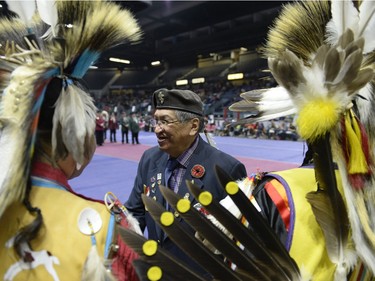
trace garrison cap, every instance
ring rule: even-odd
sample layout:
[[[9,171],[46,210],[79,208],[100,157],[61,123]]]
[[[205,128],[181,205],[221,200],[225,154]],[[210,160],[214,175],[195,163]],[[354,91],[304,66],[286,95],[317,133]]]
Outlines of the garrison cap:
[[[173,89],[169,90],[164,88],[158,90],[153,93],[153,105],[155,109],[170,109],[183,111],[193,113],[198,115],[203,116],[203,104],[199,96],[195,93],[189,90],[185,90]]]

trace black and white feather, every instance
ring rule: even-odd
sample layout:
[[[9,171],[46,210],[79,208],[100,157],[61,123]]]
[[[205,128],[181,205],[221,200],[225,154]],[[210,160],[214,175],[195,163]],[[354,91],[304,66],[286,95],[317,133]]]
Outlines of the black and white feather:
[[[254,90],[242,93],[240,96],[243,99],[233,104],[228,108],[232,111],[237,112],[243,112],[249,115],[236,123],[246,123],[259,122],[269,120],[294,114],[296,113],[296,110],[292,100],[289,95],[286,89],[282,87],[274,87],[276,88]]]

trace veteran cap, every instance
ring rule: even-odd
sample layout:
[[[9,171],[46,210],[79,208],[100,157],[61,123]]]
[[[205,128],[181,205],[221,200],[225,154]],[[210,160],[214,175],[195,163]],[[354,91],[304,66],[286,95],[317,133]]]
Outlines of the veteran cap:
[[[189,90],[185,90],[173,89],[170,90],[166,89],[160,89],[155,91],[153,95],[153,105],[155,109],[171,109],[183,111],[192,113],[197,114],[203,116],[203,104],[199,96],[195,93]]]

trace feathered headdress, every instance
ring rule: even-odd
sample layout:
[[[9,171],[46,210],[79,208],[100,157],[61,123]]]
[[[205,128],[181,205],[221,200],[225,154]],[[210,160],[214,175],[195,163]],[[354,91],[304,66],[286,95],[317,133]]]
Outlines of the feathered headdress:
[[[349,228],[354,241],[356,253],[373,273],[375,273],[375,225],[374,136],[374,85],[375,5],[375,1],[363,1],[357,6],[351,1],[307,1],[286,5],[270,31],[264,53],[268,59],[270,71],[280,86],[270,90],[263,89],[259,98],[259,92],[250,92],[243,94],[244,100],[232,105],[230,109],[236,111],[257,110],[253,116],[255,120],[267,119],[273,108],[278,117],[289,114],[294,111],[297,113],[297,126],[299,133],[314,149],[314,158],[318,187],[317,192],[308,194],[307,198],[322,229],[326,239],[327,251],[332,262],[337,265],[336,280],[342,280],[351,266],[347,245]],[[337,189],[333,161],[338,164],[344,189],[343,193],[344,201]],[[280,100],[285,100],[287,92],[290,102],[284,109]]]
[[[80,85],[79,81],[104,50],[110,47],[127,41],[134,42],[140,38],[140,28],[130,12],[122,9],[113,3],[102,1],[8,1],[8,7],[20,17],[4,18],[0,19],[0,87],[2,91],[0,107],[0,211],[0,217],[10,203],[23,199],[31,162],[41,106],[46,95],[50,95],[49,91],[58,91],[53,120],[52,151],[54,160],[60,159],[67,152],[71,153],[78,166],[83,163],[87,140],[94,132],[96,108],[91,97]],[[55,85],[49,85],[52,80]]]
[[[96,109],[93,100],[80,81],[93,63],[97,60],[104,50],[121,43],[134,42],[140,39],[140,29],[133,15],[112,2],[100,1],[59,1],[39,0],[35,1],[8,1],[9,9],[19,16],[0,19],[0,88],[1,92],[0,107],[0,217],[9,205],[17,201],[28,202],[27,189],[36,140],[38,133],[51,132],[52,162],[54,163],[70,154],[79,168],[89,156],[95,129]],[[82,280],[109,280],[109,275],[101,263],[94,242],[85,265]],[[27,227],[19,232],[20,238],[26,231]],[[32,211],[39,209],[30,207]]]

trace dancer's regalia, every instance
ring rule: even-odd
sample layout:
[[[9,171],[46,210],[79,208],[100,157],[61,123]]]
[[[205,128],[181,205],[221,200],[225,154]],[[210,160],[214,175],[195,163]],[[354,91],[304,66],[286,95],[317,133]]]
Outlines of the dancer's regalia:
[[[372,280],[375,272],[375,231],[374,118],[375,108],[374,93],[375,1],[369,1],[305,1],[286,5],[270,30],[264,51],[269,63],[269,68],[279,86],[272,89],[262,89],[242,94],[243,100],[231,106],[231,110],[251,113],[245,122],[255,122],[296,113],[298,133],[311,147],[314,169],[306,167],[285,171],[255,175],[243,182],[236,182],[229,178],[218,167],[218,175],[233,202],[222,202],[225,208],[213,201],[209,194],[198,189],[191,182],[190,187],[217,228],[200,215],[183,199],[179,199],[167,189],[163,190],[166,198],[196,230],[204,243],[184,236],[173,216],[146,198],[144,202],[155,219],[182,248],[204,266],[211,276],[198,276],[179,264],[164,261],[166,257],[161,249],[155,250],[152,241],[143,242],[143,251],[139,248],[137,236],[122,231],[125,240],[132,244],[142,257],[137,266],[143,269],[145,280],[166,280],[186,276],[195,280]],[[235,217],[248,227],[241,226]],[[229,209],[234,216],[228,215]]]
[[[0,280],[112,280],[113,275],[123,280],[137,280],[130,263],[135,256],[124,243],[118,244],[115,229],[116,224],[128,225],[122,216],[116,221],[115,216],[103,203],[75,194],[66,180],[80,172],[89,161],[95,148],[95,128],[96,108],[82,79],[89,68],[106,49],[118,44],[134,42],[140,38],[140,29],[132,14],[112,2],[98,1],[8,1],[8,6],[15,16],[0,19],[0,218],[1,225],[0,238]],[[73,163],[70,171],[65,171],[59,163]]]

